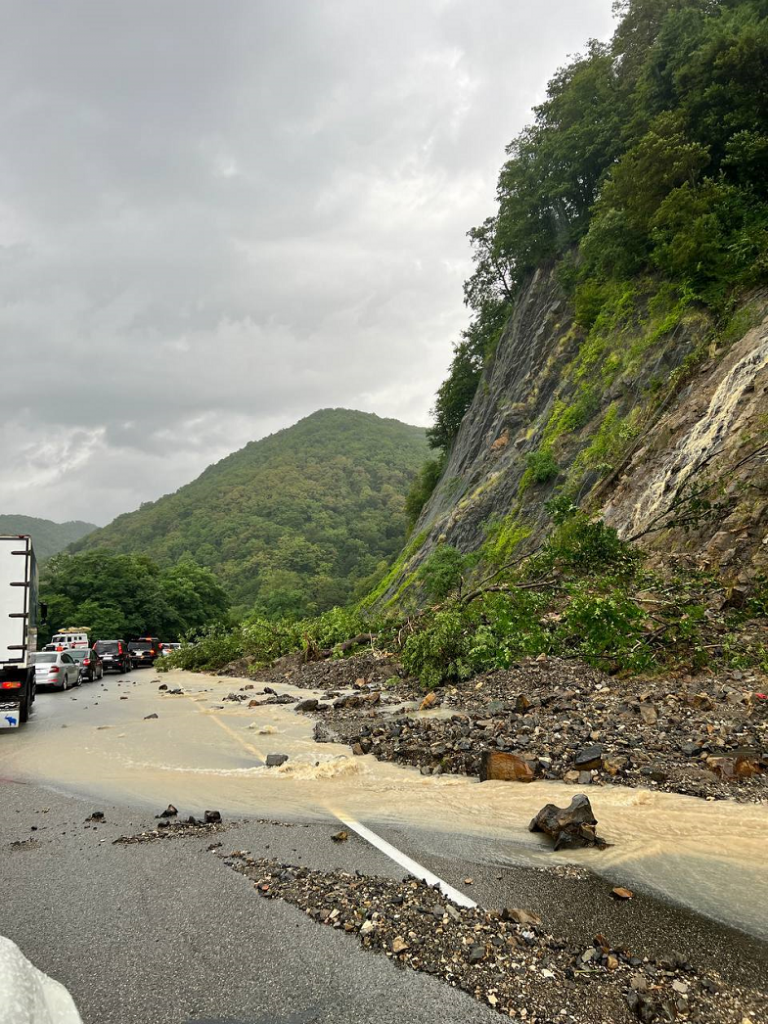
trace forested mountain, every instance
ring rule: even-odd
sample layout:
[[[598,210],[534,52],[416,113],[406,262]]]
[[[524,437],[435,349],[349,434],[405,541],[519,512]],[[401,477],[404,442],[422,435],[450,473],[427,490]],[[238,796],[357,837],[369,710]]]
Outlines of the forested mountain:
[[[187,556],[214,571],[235,605],[269,614],[307,614],[348,602],[369,578],[376,576],[402,545],[406,529],[404,497],[427,452],[424,430],[366,413],[338,409],[319,411],[287,429],[249,445],[205,470],[194,482],[117,520],[74,545],[75,552],[100,548],[113,552],[146,554],[163,567]]]
[[[81,521],[70,521],[63,523],[58,523],[45,519],[20,515],[1,514],[0,519],[0,534],[31,534],[37,559],[43,559],[52,556],[98,528],[93,524]]]

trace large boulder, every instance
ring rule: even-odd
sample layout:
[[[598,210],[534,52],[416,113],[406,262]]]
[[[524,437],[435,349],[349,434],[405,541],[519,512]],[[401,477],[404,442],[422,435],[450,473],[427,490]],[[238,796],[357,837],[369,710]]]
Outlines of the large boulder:
[[[539,811],[529,825],[529,832],[542,832],[554,839],[554,850],[565,844],[573,844],[603,848],[608,844],[596,835],[595,829],[597,822],[588,797],[580,793],[573,797],[569,806],[565,808],[560,808],[553,804],[548,804]]]
[[[535,777],[535,771],[530,763],[516,754],[499,751],[487,751],[482,752],[479,776],[481,782],[492,780],[527,782],[533,781]]]

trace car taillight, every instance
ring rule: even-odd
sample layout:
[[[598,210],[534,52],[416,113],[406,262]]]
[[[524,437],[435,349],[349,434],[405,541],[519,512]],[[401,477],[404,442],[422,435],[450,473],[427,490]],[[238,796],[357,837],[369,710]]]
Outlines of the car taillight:
[[[58,673],[59,671],[59,667],[54,665],[49,668],[49,673]]]
[[[20,688],[23,684],[19,681],[3,681],[0,685],[0,689],[8,690],[11,689]]]
[[[82,660],[84,665],[89,665],[90,663],[90,659],[86,658]]]
[[[150,649],[149,653],[152,655],[154,655],[156,653],[154,649]]]

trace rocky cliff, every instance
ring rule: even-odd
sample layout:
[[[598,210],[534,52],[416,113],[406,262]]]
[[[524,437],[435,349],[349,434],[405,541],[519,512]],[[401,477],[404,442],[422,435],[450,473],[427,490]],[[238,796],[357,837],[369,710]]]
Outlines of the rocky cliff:
[[[539,270],[523,290],[461,426],[442,477],[413,532],[410,546],[388,581],[384,601],[418,594],[417,569],[441,543],[476,555],[483,566],[499,566],[537,547],[553,521],[546,506],[553,498],[578,505],[606,519],[624,538],[637,540],[658,558],[674,555],[696,560],[702,567],[719,568],[733,580],[748,578],[764,567],[768,556],[766,446],[768,429],[768,294],[759,291],[743,299],[725,324],[649,278],[634,290],[602,295],[591,309],[576,311],[552,271]]]

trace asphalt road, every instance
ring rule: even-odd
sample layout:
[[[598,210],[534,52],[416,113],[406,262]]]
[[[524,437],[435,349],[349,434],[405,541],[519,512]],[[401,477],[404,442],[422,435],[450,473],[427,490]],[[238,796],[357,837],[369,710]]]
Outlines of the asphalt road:
[[[313,1022],[466,1022],[498,1020],[497,1015],[437,980],[397,968],[383,956],[363,951],[353,938],[312,922],[297,907],[258,898],[248,880],[229,869],[209,848],[211,836],[178,838],[140,845],[113,845],[113,839],[155,827],[154,808],[142,800],[117,802],[65,792],[56,782],[56,763],[44,765],[45,786],[14,770],[13,745],[23,732],[0,735],[0,827],[0,862],[4,881],[0,903],[0,933],[13,939],[38,967],[68,986],[87,1024],[214,1024],[309,1024]],[[639,892],[630,904],[616,904],[605,878],[494,863],[492,858],[478,858],[476,838],[376,822],[374,811],[368,822],[397,847],[485,906],[522,906],[540,913],[552,931],[589,942],[597,930],[650,955],[677,950],[702,967],[712,966],[736,980],[756,977],[768,961],[765,943]],[[341,845],[330,840],[339,822],[291,814],[280,824],[239,817],[219,836],[225,847],[324,870],[338,869],[401,878],[403,869],[356,835]],[[53,738],[55,730],[82,722],[84,701],[95,702],[98,688],[83,687],[72,695],[41,694],[36,714],[41,734]],[[96,825],[86,820],[95,809],[106,812],[106,822]],[[79,770],[87,774],[90,753],[83,745]],[[209,804],[179,808],[199,814]],[[189,703],[171,705],[185,715]]]

